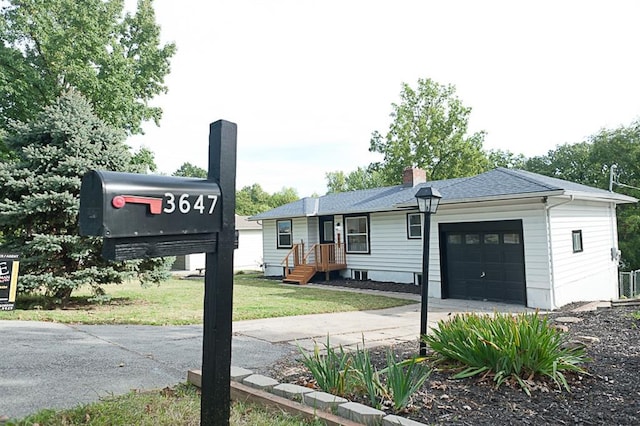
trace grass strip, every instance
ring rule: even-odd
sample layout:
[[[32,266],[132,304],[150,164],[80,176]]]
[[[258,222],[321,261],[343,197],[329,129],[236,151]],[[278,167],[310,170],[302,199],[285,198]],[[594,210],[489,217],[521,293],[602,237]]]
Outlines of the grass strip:
[[[0,320],[50,321],[64,323],[97,324],[176,325],[201,324],[204,298],[204,280],[172,279],[158,286],[142,287],[136,282],[104,286],[108,297],[100,296],[101,303],[94,300],[88,292],[79,291],[65,308],[47,302],[43,297],[19,295],[16,310],[0,312]],[[302,286],[284,285],[277,281],[253,275],[235,275],[233,317],[234,321],[254,319],[325,313],[381,309],[415,303],[415,301],[392,298],[375,295],[318,289]]]

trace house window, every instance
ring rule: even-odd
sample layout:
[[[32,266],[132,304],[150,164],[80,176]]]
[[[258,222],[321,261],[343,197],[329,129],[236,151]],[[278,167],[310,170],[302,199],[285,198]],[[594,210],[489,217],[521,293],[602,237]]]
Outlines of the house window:
[[[353,270],[353,276],[354,280],[364,281],[368,280],[368,272],[363,270]]]
[[[423,285],[422,284],[422,274],[420,273],[414,273],[414,285],[419,286]]]
[[[582,232],[581,230],[573,230],[572,233],[573,251],[574,253],[583,251]]]
[[[346,253],[369,253],[369,239],[368,220],[368,216],[353,216],[351,217],[345,217],[345,231]]]
[[[422,213],[407,213],[407,233],[408,239],[420,239],[422,234],[422,225],[421,221]]]
[[[292,220],[277,220],[277,248],[292,248]]]

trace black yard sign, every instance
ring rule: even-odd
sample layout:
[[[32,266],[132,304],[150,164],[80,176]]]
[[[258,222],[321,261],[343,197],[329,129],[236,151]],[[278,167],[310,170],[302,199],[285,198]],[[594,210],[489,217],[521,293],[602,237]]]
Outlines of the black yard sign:
[[[19,255],[15,254],[0,254],[0,310],[5,311],[14,309],[17,287],[19,263]]]
[[[210,125],[209,148],[209,166],[207,179],[197,179],[100,171],[91,171],[83,177],[80,198],[79,226],[81,235],[104,237],[103,256],[111,260],[123,260],[206,252],[205,290],[204,300],[201,425],[228,425],[230,410],[230,373],[232,322],[233,252],[236,243],[235,224],[235,198],[237,126],[233,123],[221,120]]]

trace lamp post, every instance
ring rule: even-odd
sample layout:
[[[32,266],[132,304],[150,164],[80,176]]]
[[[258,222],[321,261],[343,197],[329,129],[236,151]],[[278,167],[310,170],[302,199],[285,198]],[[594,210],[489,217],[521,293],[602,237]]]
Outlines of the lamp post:
[[[429,287],[428,283],[429,251],[430,227],[430,221],[431,215],[436,213],[441,198],[441,195],[438,190],[432,187],[421,187],[415,195],[417,201],[419,210],[423,215],[423,231],[422,235],[423,243],[422,269],[421,309],[420,338],[420,356],[426,356],[426,345],[421,336],[427,335],[428,303],[428,291]]]

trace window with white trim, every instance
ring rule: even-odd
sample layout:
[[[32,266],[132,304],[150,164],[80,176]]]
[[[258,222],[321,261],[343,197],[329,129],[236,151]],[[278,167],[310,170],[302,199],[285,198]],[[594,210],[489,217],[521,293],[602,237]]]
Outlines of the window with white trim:
[[[369,239],[368,220],[368,216],[353,216],[351,217],[345,217],[344,221],[345,223],[345,231],[346,253],[369,253]]]
[[[575,230],[573,231],[572,232],[572,239],[573,251],[574,253],[581,252],[583,251],[582,230]]]
[[[408,239],[420,239],[422,235],[422,219],[423,213],[407,213],[407,233]]]
[[[277,248],[292,248],[292,220],[277,220]]]

